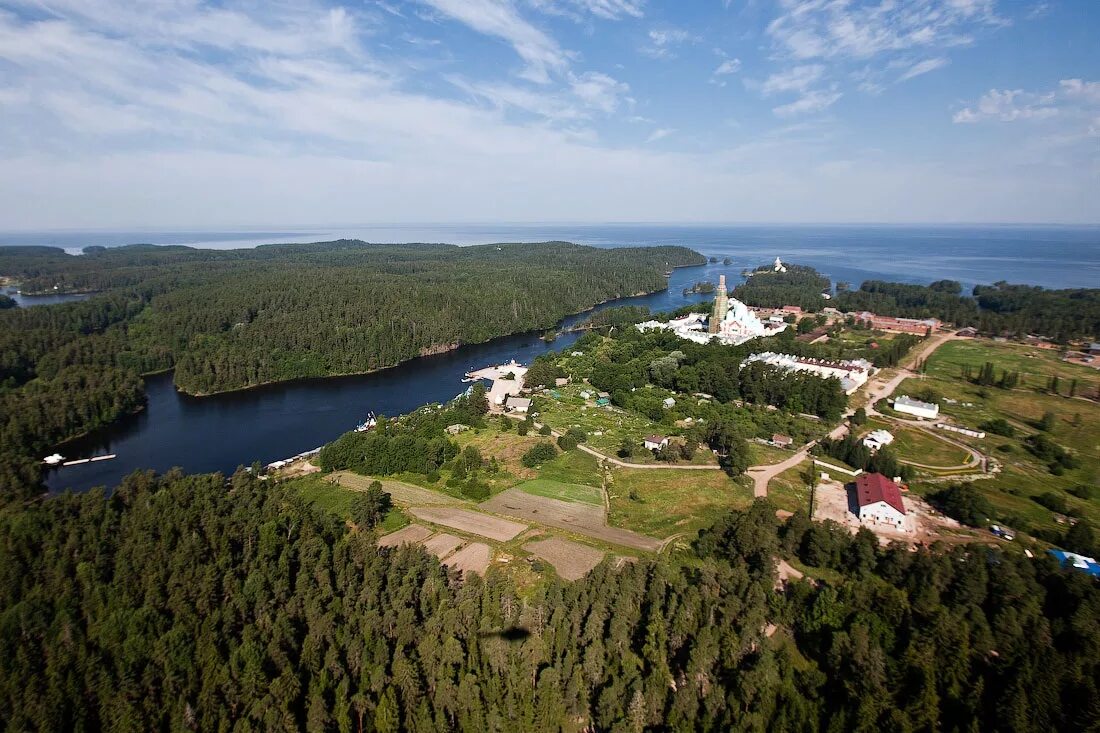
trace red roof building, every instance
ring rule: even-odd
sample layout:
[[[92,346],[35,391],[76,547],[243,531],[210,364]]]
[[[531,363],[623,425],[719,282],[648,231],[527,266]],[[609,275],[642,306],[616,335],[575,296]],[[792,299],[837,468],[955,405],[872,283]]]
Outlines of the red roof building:
[[[860,519],[895,525],[899,527],[903,525],[906,513],[899,486],[884,475],[877,473],[859,475],[856,480],[856,495]]]

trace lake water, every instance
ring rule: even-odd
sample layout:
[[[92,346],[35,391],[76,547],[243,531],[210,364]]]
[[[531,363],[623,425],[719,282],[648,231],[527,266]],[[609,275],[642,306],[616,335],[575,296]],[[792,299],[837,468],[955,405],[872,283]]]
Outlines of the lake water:
[[[835,280],[855,284],[874,278],[920,283],[945,278],[958,279],[966,286],[1003,280],[1055,287],[1100,287],[1100,227],[776,227],[596,226],[528,225],[474,227],[386,227],[252,233],[98,234],[94,240],[75,235],[0,235],[0,244],[49,244],[77,250],[86,244],[163,243],[222,246],[249,246],[275,241],[311,241],[346,236],[377,242],[444,241],[462,244],[560,239],[608,247],[648,244],[682,244],[719,259],[719,263],[674,271],[667,291],[614,303],[648,305],[653,311],[670,310],[708,297],[682,295],[683,288],[701,279],[713,280],[723,272],[732,283],[739,282],[741,269],[782,259],[812,265]],[[372,375],[304,381],[203,398],[180,396],[168,374],[147,378],[148,407],[138,414],[59,449],[68,459],[117,452],[118,459],[52,470],[46,479],[51,490],[85,490],[96,485],[113,485],[134,469],[150,468],[161,472],[178,465],[189,472],[230,471],[259,459],[264,464],[319,446],[352,428],[370,412],[397,415],[425,403],[450,399],[467,387],[461,381],[466,371],[513,358],[526,363],[541,353],[566,347],[578,337],[571,333],[548,345],[534,333],[500,338],[486,344],[465,346],[448,354],[418,359]]]

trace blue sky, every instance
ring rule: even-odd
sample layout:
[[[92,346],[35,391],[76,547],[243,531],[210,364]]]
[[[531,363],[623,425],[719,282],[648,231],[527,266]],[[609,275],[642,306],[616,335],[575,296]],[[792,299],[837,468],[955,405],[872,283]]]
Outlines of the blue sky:
[[[196,0],[0,0],[0,229],[133,227],[318,226],[383,222],[1098,222],[1100,213],[1100,1],[1012,2],[989,0],[420,0],[200,2]]]

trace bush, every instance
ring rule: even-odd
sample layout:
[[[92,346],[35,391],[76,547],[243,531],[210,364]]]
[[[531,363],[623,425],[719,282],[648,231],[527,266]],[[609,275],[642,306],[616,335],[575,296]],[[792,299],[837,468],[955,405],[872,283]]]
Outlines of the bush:
[[[549,436],[552,434],[552,430],[549,425],[544,424],[540,427],[539,431],[539,435],[545,436]]]
[[[572,450],[577,447],[578,444],[575,438],[568,433],[561,436],[557,439],[557,445],[563,451],[567,451]]]
[[[623,440],[616,454],[621,458],[631,458],[634,454],[634,442],[629,437],[623,438]]]
[[[1007,437],[1014,437],[1016,433],[1015,428],[1006,420],[1002,418],[995,418],[980,423],[978,427],[982,430],[991,433]]]
[[[1057,513],[1067,515],[1070,513],[1070,508],[1064,497],[1059,494],[1052,492],[1045,492],[1045,493],[1032,497],[1033,501],[1050,510]]]
[[[1085,484],[1081,484],[1073,487],[1068,490],[1075,497],[1085,500],[1090,500],[1095,496],[1096,492],[1094,487]]]
[[[586,442],[587,438],[587,434],[583,429],[576,427],[572,427],[567,430],[566,435],[573,439],[578,444]]]
[[[531,428],[531,424],[529,419],[525,419],[518,424],[517,431],[520,436],[526,436]]]
[[[524,466],[531,468],[551,460],[556,457],[557,451],[553,444],[549,442],[540,442],[524,453],[521,460]]]
[[[490,490],[488,486],[474,478],[470,478],[461,488],[461,493],[468,498],[475,501],[482,501],[489,498],[490,494]]]
[[[965,524],[976,527],[985,526],[993,515],[993,508],[987,499],[974,487],[966,484],[959,484],[950,486],[929,496],[930,501],[947,515]]]

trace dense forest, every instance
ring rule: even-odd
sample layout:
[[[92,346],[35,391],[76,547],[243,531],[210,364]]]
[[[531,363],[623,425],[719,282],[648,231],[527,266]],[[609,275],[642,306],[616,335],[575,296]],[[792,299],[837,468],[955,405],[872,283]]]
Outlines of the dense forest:
[[[681,247],[599,249],[563,243],[461,247],[446,245],[370,245],[353,240],[305,245],[274,245],[242,250],[203,250],[145,245],[93,250],[77,257],[49,247],[0,247],[0,275],[19,282],[25,291],[94,292],[98,294],[78,303],[0,310],[0,501],[34,491],[32,456],[44,448],[107,423],[143,405],[140,375],[174,368],[177,387],[190,393],[208,393],[297,378],[363,372],[390,366],[413,357],[506,334],[549,327],[565,316],[617,297],[666,288],[663,272],[670,267],[703,263],[703,256]]]
[[[961,284],[946,279],[926,286],[870,280],[863,283],[859,289],[839,293],[834,306],[846,312],[867,310],[884,315],[919,318],[935,317],[959,326],[972,326],[987,334],[1002,335],[1041,334],[1062,343],[1078,339],[1095,339],[1100,333],[1100,289],[1076,289],[1050,290],[1035,286],[1017,285],[1000,282],[987,286],[975,286],[972,297],[963,295]]]
[[[64,496],[0,514],[0,727],[24,731],[442,731],[996,731],[1094,730],[1100,723],[1100,587],[1085,574],[1059,568],[1051,558],[1030,559],[980,546],[882,549],[866,529],[854,537],[832,523],[811,523],[800,513],[781,526],[766,501],[725,517],[695,540],[695,560],[682,555],[600,567],[578,582],[549,579],[523,591],[498,571],[461,580],[419,548],[379,549],[367,527],[355,528],[306,504],[290,484],[263,482],[242,470],[232,477],[133,474],[114,492]],[[775,585],[778,556],[796,558],[831,578]]]
[[[785,272],[774,272],[771,266],[760,267],[743,283],[734,288],[730,295],[748,305],[771,308],[777,308],[787,305],[796,305],[809,312],[817,312],[830,303],[821,296],[823,292],[827,293],[831,288],[831,281],[811,267],[800,265],[787,264]]]

